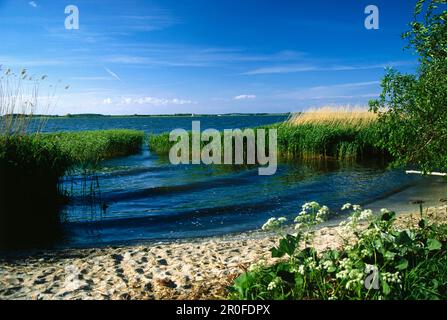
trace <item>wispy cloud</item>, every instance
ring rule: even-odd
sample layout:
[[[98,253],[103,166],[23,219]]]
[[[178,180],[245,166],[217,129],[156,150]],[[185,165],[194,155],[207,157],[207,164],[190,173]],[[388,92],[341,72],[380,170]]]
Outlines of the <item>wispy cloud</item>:
[[[151,105],[158,106],[177,105],[181,105],[196,104],[197,102],[190,100],[175,98],[168,99],[166,98],[160,98],[148,96],[143,97],[133,98],[125,97],[121,98],[121,102],[119,103],[126,105]]]
[[[378,86],[381,81],[365,81],[359,82],[345,83],[311,87],[307,88],[301,88],[296,90],[278,94],[274,97],[281,99],[290,99],[303,101],[310,100],[334,100],[339,99],[372,98],[378,96],[379,93],[373,92],[376,87],[379,92]]]
[[[117,80],[121,80],[119,76],[115,73],[109,69],[105,67],[104,66],[104,70],[114,78]]]
[[[29,5],[35,8],[39,7],[38,6],[36,2],[35,1],[32,1],[28,2]]]
[[[342,71],[359,70],[382,69],[389,67],[394,67],[406,65],[411,65],[415,63],[412,61],[391,61],[389,62],[374,64],[357,65],[353,64],[323,66],[315,64],[300,64],[286,65],[267,67],[259,68],[245,72],[244,75],[251,75],[274,74],[293,73],[297,73],[315,71]]]
[[[249,100],[256,99],[256,95],[250,94],[244,94],[236,96],[232,99],[237,100]]]

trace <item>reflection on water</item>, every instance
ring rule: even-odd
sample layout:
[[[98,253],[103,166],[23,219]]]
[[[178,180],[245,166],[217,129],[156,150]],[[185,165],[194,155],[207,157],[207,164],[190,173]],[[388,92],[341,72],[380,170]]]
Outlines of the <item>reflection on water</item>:
[[[78,184],[74,184],[72,202],[64,208],[65,244],[73,246],[86,246],[147,240],[178,239],[188,237],[210,236],[257,229],[271,216],[286,216],[293,220],[303,202],[316,201],[337,209],[346,202],[367,204],[387,194],[401,190],[421,182],[422,177],[405,175],[402,171],[387,170],[382,162],[351,163],[326,160],[310,161],[292,161],[280,163],[276,174],[272,176],[259,176],[256,167],[185,165],[173,166],[165,159],[151,153],[146,149],[141,154],[105,162],[99,174],[100,188],[100,196],[95,203],[87,201],[82,196]],[[72,183],[67,181],[67,188],[72,188]]]

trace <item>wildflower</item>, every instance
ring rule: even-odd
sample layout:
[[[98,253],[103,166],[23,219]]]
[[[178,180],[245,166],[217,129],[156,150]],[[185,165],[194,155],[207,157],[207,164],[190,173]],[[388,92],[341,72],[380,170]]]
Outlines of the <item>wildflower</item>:
[[[280,228],[287,220],[285,217],[281,217],[277,219],[273,217],[269,219],[268,219],[266,223],[262,226],[262,230],[266,231],[273,230]]]
[[[349,203],[347,203],[343,205],[341,209],[342,210],[347,210],[351,208],[353,206]]]
[[[249,267],[248,271],[253,272],[259,271],[264,266],[265,262],[263,259],[260,259],[257,263],[254,263]]]
[[[360,213],[359,220],[367,220],[371,218],[373,214],[372,210],[368,209],[367,209],[365,210],[364,210]]]
[[[295,230],[298,230],[302,228],[303,226],[303,224],[299,223],[298,222],[295,226]]]
[[[277,288],[277,286],[281,284],[282,283],[282,279],[278,277],[276,277],[273,281],[268,284],[267,290],[271,291]]]
[[[334,265],[332,261],[328,260],[327,260],[325,261],[324,261],[322,265],[323,269],[324,269],[330,272],[329,270],[334,268]]]
[[[359,205],[353,205],[352,208],[354,211],[358,211],[362,210],[362,207]]]
[[[305,273],[305,269],[304,265],[300,265],[298,269],[298,273],[300,273],[302,275],[306,274]]]
[[[306,211],[311,209],[316,210],[320,207],[319,203],[318,203],[314,201],[313,202],[305,203],[302,207],[303,211]]]
[[[385,273],[381,273],[382,280],[388,283],[401,283],[401,281],[400,277],[399,272],[392,273],[384,272]]]
[[[387,209],[385,208],[383,208],[380,210],[382,214],[388,213],[391,212]]]

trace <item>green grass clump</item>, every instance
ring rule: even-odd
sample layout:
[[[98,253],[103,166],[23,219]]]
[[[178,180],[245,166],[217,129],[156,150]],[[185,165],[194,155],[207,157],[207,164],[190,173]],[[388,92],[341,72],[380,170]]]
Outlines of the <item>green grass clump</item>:
[[[40,134],[28,135],[24,134],[0,135],[0,247],[11,247],[43,244],[51,241],[59,236],[60,228],[58,209],[63,199],[59,185],[60,178],[72,170],[79,168],[87,173],[95,169],[101,160],[132,154],[140,150],[144,137],[144,132],[128,130],[108,130],[102,131],[69,132],[50,134]]]
[[[163,133],[159,134],[153,134],[149,135],[148,141],[150,150],[157,153],[157,154],[164,155],[169,154],[169,151],[174,144],[174,143],[169,141],[169,133]]]
[[[417,225],[405,229],[395,225],[395,214],[383,208],[381,214],[376,216],[369,210],[364,210],[357,206],[353,206],[353,212],[347,222],[343,223],[341,233],[346,236],[342,249],[329,249],[319,252],[313,247],[314,238],[311,226],[322,221],[329,209],[314,202],[303,206],[303,210],[295,220],[296,233],[283,236],[280,240],[278,246],[271,249],[272,257],[281,259],[272,264],[259,263],[250,267],[248,271],[237,278],[231,288],[230,298],[254,300],[261,299],[362,300],[447,299],[447,225],[429,222],[422,218]],[[280,230],[285,218],[272,218],[262,228],[269,230],[275,229]]]
[[[100,131],[63,132],[62,133],[44,134],[43,139],[57,145],[61,150],[68,155],[75,165],[84,168],[96,167],[100,161],[116,157],[129,155],[139,151],[144,140],[144,132],[132,130],[104,130]]]
[[[352,125],[340,123],[331,124],[327,123],[310,123],[301,125],[283,124],[277,127],[278,131],[278,151],[282,156],[289,157],[314,158],[319,158],[330,157],[338,159],[359,158],[367,155],[376,154],[384,154],[384,151],[375,147],[376,124],[373,123],[363,126]]]
[[[57,236],[59,230],[58,216],[57,212],[59,201],[58,179],[73,165],[72,159],[55,144],[35,135],[13,135],[11,136],[0,136],[0,237],[0,247],[7,247],[20,246],[26,243],[37,245],[43,242],[50,241]]]
[[[358,125],[347,123],[306,123],[297,125],[286,122],[263,127],[268,135],[268,128],[277,129],[277,133],[278,155],[287,158],[335,158],[340,160],[345,159],[359,158],[371,155],[383,155],[387,153],[384,150],[376,147],[377,124],[373,122],[362,125]],[[168,154],[170,149],[175,142],[169,142],[169,132],[156,135],[149,135],[149,149],[159,154]]]

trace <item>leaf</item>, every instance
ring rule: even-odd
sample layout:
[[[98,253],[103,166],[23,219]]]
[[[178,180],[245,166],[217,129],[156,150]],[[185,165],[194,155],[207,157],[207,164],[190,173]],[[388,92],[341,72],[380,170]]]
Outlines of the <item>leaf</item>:
[[[424,228],[427,226],[427,223],[425,219],[421,219],[418,224],[419,227],[423,229]]]
[[[438,240],[434,239],[428,239],[427,242],[427,247],[429,251],[433,251],[438,250],[442,248],[442,245]]]
[[[381,217],[381,221],[389,221],[393,220],[395,216],[395,212],[387,212],[383,213]]]
[[[391,289],[388,284],[384,281],[381,282],[382,286],[382,291],[385,296],[389,294],[391,291]]]
[[[277,258],[282,257],[287,254],[287,255],[292,256],[294,253],[297,246],[297,238],[291,235],[287,235],[286,237],[281,239],[279,243],[279,246],[271,249],[272,255],[273,258]]]
[[[401,259],[396,267],[396,269],[401,270],[407,269],[409,263],[407,259],[403,258],[404,259]]]
[[[412,239],[409,236],[407,232],[408,231],[403,231],[399,233],[396,240],[397,244],[404,245],[408,245],[412,243]]]

